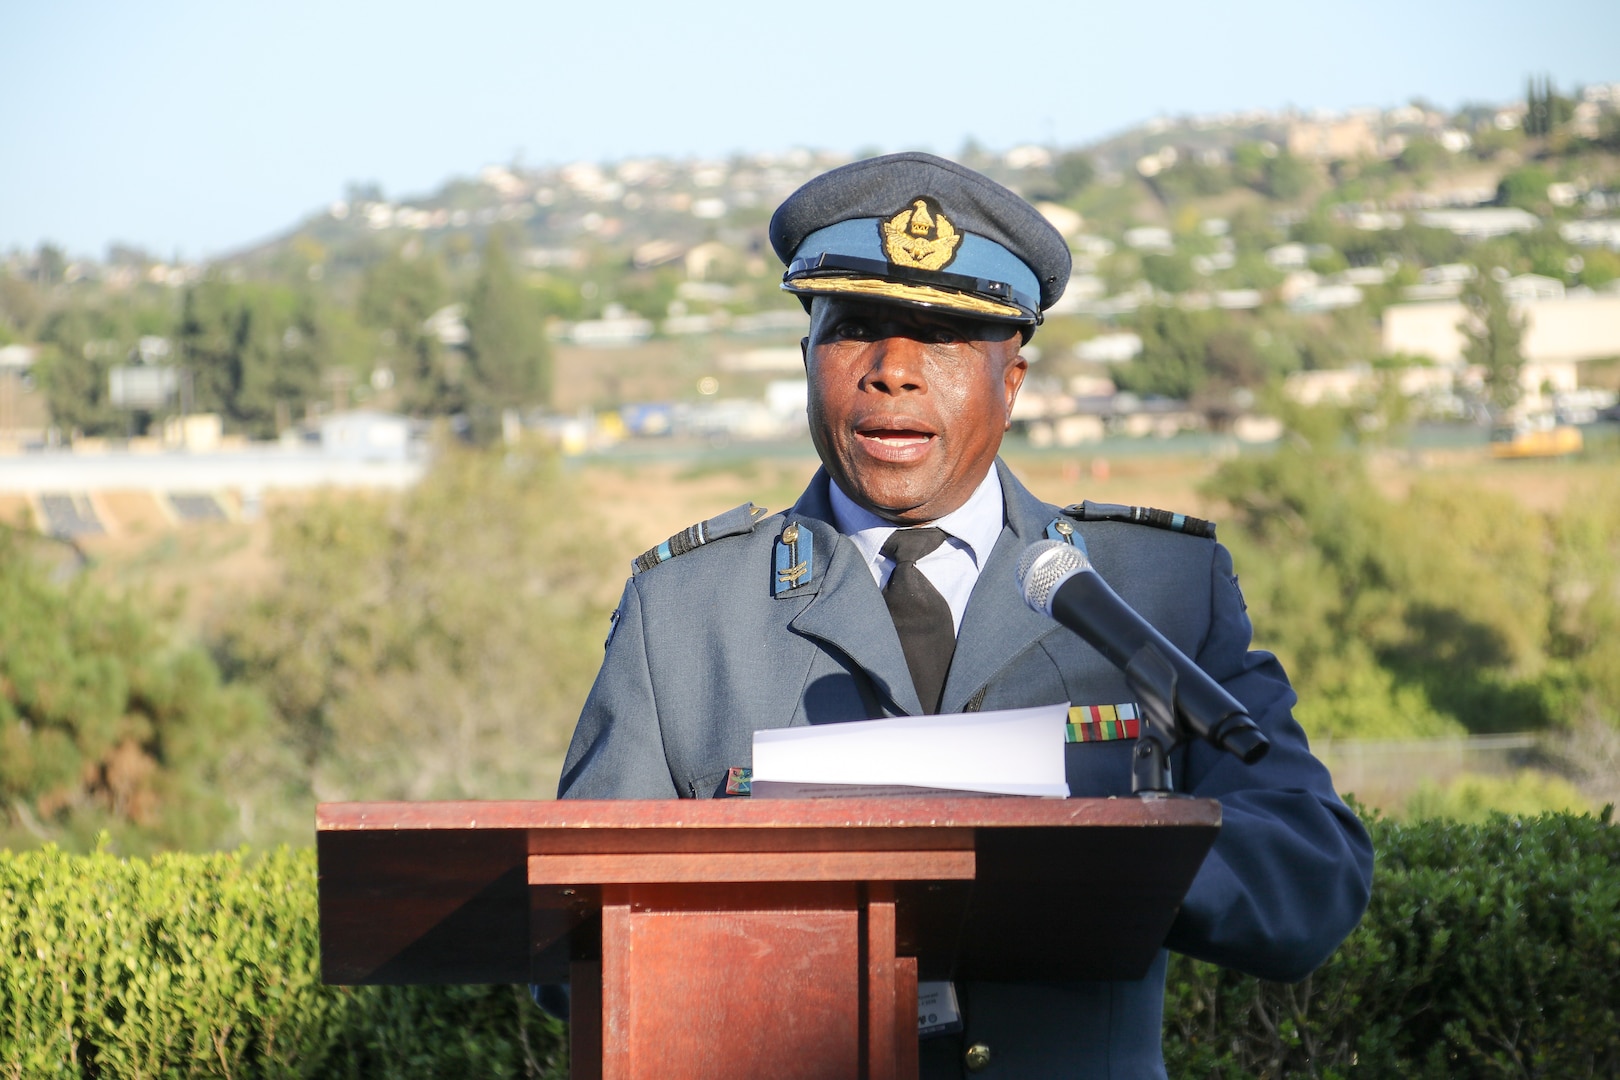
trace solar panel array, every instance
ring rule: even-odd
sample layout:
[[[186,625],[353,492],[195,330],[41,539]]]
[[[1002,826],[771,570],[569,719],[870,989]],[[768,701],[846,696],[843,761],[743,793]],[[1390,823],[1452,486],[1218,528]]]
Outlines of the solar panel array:
[[[44,520],[43,532],[56,537],[67,539],[88,535],[102,535],[106,531],[87,495],[66,493],[42,493],[39,497],[39,508]]]
[[[167,496],[171,508],[177,520],[185,522],[227,521],[227,515],[216,497],[210,493],[186,493],[174,492]]]

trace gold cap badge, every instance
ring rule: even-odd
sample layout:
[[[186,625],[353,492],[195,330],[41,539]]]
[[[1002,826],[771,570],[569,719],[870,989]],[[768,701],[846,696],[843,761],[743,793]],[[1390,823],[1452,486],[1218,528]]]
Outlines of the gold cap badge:
[[[931,199],[917,198],[911,207],[901,211],[881,224],[883,248],[888,261],[897,267],[935,271],[941,270],[953,260],[962,237],[936,204],[930,205]]]

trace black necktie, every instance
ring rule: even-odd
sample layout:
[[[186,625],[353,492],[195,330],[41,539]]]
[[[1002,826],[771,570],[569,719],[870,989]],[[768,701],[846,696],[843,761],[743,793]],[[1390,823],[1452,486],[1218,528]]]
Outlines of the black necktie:
[[[882,546],[881,554],[895,561],[895,566],[884,592],[885,598],[899,637],[919,700],[926,712],[937,713],[955,646],[954,620],[948,603],[916,565],[917,561],[936,549],[945,539],[946,534],[938,528],[897,529]]]

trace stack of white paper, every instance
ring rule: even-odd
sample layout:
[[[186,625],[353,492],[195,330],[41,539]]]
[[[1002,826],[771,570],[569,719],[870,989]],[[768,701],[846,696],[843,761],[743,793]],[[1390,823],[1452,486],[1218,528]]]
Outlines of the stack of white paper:
[[[757,797],[801,797],[971,792],[980,794],[1068,797],[1064,766],[1064,732],[1068,703],[1033,708],[978,713],[905,717],[759,731],[753,737],[752,796]]]

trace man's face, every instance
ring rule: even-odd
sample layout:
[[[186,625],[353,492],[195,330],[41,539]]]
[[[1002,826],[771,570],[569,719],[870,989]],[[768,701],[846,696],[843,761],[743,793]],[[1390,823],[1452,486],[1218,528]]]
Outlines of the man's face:
[[[856,502],[889,522],[905,526],[933,521],[963,506],[991,467],[1009,423],[1012,406],[1027,369],[1017,328],[922,309],[819,296],[813,303],[810,333],[804,344],[811,434],[821,459],[833,479]]]

